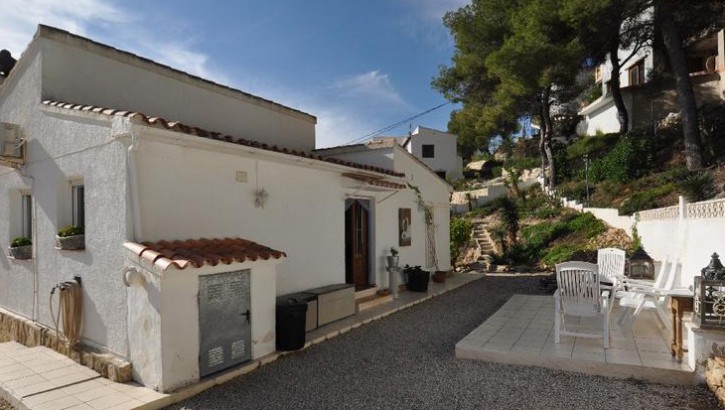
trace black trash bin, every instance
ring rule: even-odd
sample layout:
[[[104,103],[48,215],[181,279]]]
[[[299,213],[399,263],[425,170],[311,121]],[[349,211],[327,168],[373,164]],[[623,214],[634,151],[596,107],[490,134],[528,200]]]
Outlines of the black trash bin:
[[[289,351],[301,349],[305,343],[306,312],[308,307],[306,302],[293,298],[289,298],[277,302],[276,309],[276,349],[280,351]]]

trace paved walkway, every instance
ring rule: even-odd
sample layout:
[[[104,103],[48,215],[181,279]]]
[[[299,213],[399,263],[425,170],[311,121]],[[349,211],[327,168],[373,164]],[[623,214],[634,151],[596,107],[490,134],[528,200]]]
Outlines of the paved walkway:
[[[275,353],[228,371],[220,373],[171,394],[161,394],[134,383],[115,383],[103,378],[97,373],[48,348],[42,347],[29,348],[14,342],[0,343],[0,396],[17,408],[37,410],[73,410],[108,409],[116,410],[139,409],[147,410],[162,408],[241,375],[248,373],[287,355],[296,353]],[[387,303],[376,306],[351,317],[328,324],[308,333],[305,349],[370,323],[481,278],[482,274],[456,274],[442,284],[430,282],[429,293],[401,292],[399,298]]]
[[[0,343],[0,392],[5,400],[18,409],[57,410],[67,409],[78,410],[98,410],[103,409],[124,410],[138,408],[159,408],[158,402],[167,396],[133,383],[115,383],[102,377],[96,372],[48,348],[41,346],[30,348],[14,342]]]

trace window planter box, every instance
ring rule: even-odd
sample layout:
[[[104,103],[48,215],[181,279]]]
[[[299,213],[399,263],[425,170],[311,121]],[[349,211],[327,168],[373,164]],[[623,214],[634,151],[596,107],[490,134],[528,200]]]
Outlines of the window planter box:
[[[13,247],[9,247],[9,253],[12,258],[20,260],[26,260],[32,258],[32,245],[24,245],[26,246]]]
[[[76,235],[72,236],[62,237],[56,235],[55,240],[55,245],[56,249],[65,250],[81,250],[85,249],[85,235]]]

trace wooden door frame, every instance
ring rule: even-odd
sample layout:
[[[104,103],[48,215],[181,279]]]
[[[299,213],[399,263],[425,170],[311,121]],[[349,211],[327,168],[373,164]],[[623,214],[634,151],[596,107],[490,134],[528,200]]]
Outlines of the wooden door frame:
[[[346,197],[344,202],[343,211],[344,229],[343,233],[344,243],[347,243],[348,237],[347,220],[345,214],[348,209],[348,204],[353,201],[359,201],[365,204],[364,208],[368,211],[367,232],[367,276],[366,281],[368,286],[375,284],[376,275],[375,274],[375,237],[375,210],[374,206],[375,202],[375,198],[363,197]],[[347,282],[348,263],[346,255],[342,255],[345,259],[345,282]],[[347,252],[344,245],[343,252]]]

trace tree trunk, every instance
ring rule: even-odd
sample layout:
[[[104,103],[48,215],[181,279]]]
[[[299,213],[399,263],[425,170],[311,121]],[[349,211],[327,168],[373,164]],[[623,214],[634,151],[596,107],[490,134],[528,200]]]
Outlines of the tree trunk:
[[[683,129],[686,163],[688,170],[696,170],[702,168],[703,164],[698,123],[697,106],[680,33],[672,14],[672,10],[677,6],[675,1],[662,0],[657,10],[659,14],[662,37],[676,81],[677,98],[681,116]]]
[[[545,149],[545,141],[544,139],[546,131],[546,127],[543,115],[540,115],[540,127],[539,134],[540,132],[539,148],[539,152],[541,160],[541,176],[543,180],[543,185],[547,186],[546,164],[547,160]]]
[[[553,189],[555,184],[555,166],[551,144],[552,132],[553,131],[550,113],[550,100],[551,86],[545,88],[542,94],[541,108],[542,112],[542,125],[541,129],[542,137],[540,144],[543,144],[543,149],[549,166],[548,181],[548,185],[549,189]]]
[[[610,62],[612,66],[611,73],[610,85],[613,101],[617,110],[617,117],[620,127],[619,133],[628,133],[628,113],[622,95],[620,85],[620,73],[621,69],[618,55],[619,41],[613,41],[609,48]]]

